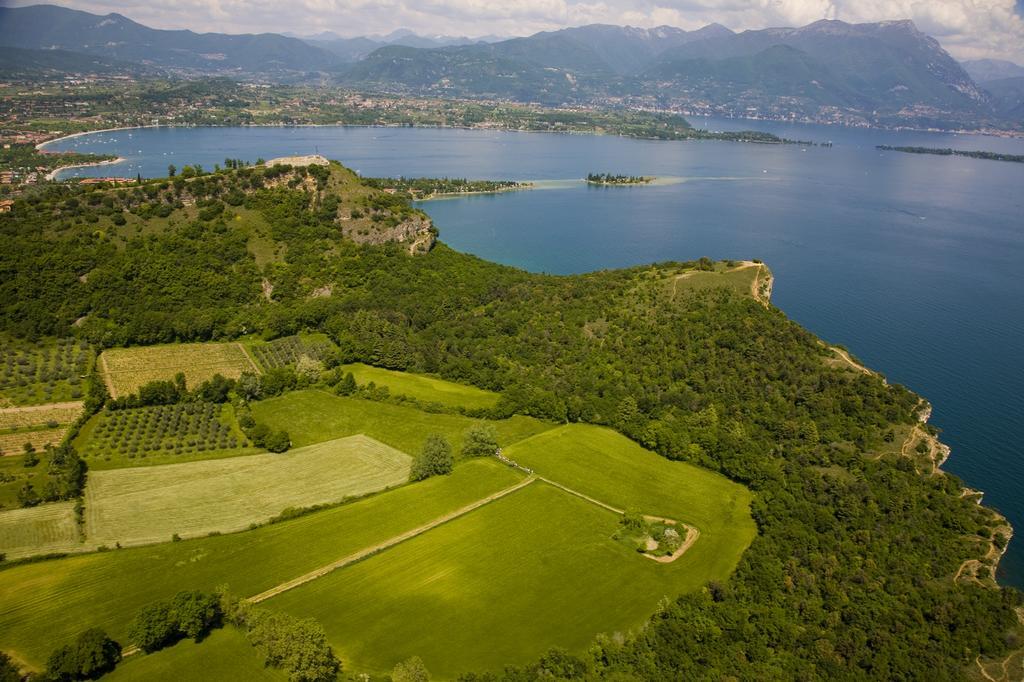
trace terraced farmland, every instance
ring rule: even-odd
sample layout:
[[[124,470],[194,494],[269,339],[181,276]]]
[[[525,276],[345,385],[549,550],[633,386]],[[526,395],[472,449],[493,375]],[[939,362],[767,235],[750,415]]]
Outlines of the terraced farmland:
[[[406,483],[412,458],[366,436],[354,436],[304,447],[284,454],[268,454],[150,467],[91,472],[86,491],[86,536],[91,543],[122,546],[167,541],[175,534],[186,537],[241,530],[253,523],[261,523],[289,508],[337,502],[348,496],[357,496]]]
[[[239,343],[194,343],[112,349],[104,351],[100,356],[99,365],[112,397],[118,397],[135,393],[144,384],[157,380],[172,380],[178,372],[184,374],[187,386],[191,389],[219,374],[227,378],[238,378],[243,371],[259,371],[256,366]]]
[[[31,555],[76,551],[82,549],[77,524],[75,519],[73,502],[61,502],[34,507],[0,512],[0,554],[4,554],[9,560]]]
[[[395,371],[374,367],[359,363],[341,366],[343,370],[352,373],[357,383],[362,386],[373,382],[378,386],[386,386],[392,394],[409,396],[425,403],[437,403],[449,407],[473,409],[484,409],[494,407],[497,403],[500,396],[496,393],[463,384],[455,383],[425,375]]]

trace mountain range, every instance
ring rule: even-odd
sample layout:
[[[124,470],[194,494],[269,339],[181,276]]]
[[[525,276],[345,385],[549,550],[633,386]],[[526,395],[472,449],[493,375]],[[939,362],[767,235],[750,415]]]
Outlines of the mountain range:
[[[789,118],[857,124],[971,127],[983,125],[1024,126],[1020,112],[1024,91],[1024,69],[1014,64],[987,59],[959,64],[932,38],[907,21],[854,24],[823,20],[800,28],[773,28],[736,32],[715,23],[693,31],[664,26],[649,29],[606,25],[590,25],[508,39],[420,36],[404,29],[387,35],[348,38],[329,32],[303,37],[274,34],[239,35],[151,29],[116,13],[103,16],[54,6],[38,5],[20,8],[0,8],[0,47],[20,49],[1,55],[8,65],[53,63],[55,55],[39,55],[33,51],[61,51],[60,65],[69,61],[66,53],[86,53],[98,69],[128,62],[181,74],[212,74],[282,80],[318,80],[366,90],[472,98],[504,99],[556,105],[636,106],[671,109],[686,113]]]

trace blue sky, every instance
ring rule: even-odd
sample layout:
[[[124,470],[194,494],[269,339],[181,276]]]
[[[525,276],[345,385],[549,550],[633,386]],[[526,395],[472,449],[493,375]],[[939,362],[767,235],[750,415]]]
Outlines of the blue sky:
[[[159,28],[189,28],[197,31],[246,32],[288,32],[304,35],[328,30],[347,36],[385,33],[404,27],[426,35],[526,35],[539,31],[592,23],[626,24],[645,27],[669,25],[691,30],[715,21],[736,30],[803,25],[824,18],[856,22],[910,19],[958,58],[997,57],[1024,63],[1024,0],[173,0],[167,3],[150,0],[45,0],[57,4],[101,14],[117,12],[142,23]],[[3,4],[36,4],[30,0],[0,0]]]

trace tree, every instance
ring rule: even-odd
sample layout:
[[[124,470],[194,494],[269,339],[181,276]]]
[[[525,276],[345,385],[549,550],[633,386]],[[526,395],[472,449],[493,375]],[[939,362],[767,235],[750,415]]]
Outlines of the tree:
[[[335,389],[338,394],[343,396],[355,393],[358,387],[354,376],[352,372],[348,372],[338,384]]]
[[[428,682],[431,678],[429,672],[421,659],[417,655],[410,658],[397,664],[393,669],[391,673],[391,678],[392,682]]]
[[[262,382],[259,376],[253,372],[249,371],[243,371],[236,383],[236,389],[239,395],[246,401],[256,400],[260,398],[262,394]]]
[[[248,634],[249,642],[264,655],[266,665],[287,670],[291,682],[326,682],[335,680],[343,668],[330,646],[322,627],[313,619],[302,620],[285,614],[262,613],[257,616]]]
[[[47,675],[51,680],[74,680],[95,679],[113,670],[122,657],[122,650],[120,645],[99,628],[90,628],[81,634],[73,644],[61,647],[52,652],[47,663]]]
[[[410,474],[410,480],[419,481],[437,475],[445,475],[451,473],[454,463],[451,446],[441,434],[430,434],[425,441],[421,452],[414,462]]]
[[[162,648],[171,642],[179,632],[172,616],[170,605],[163,600],[149,605],[143,608],[129,626],[128,631],[128,638],[144,652],[151,653]]]
[[[295,371],[300,381],[304,382],[304,384],[308,384],[316,382],[320,377],[323,370],[323,363],[304,354],[297,359]]]
[[[26,442],[24,446],[24,451],[25,453],[23,461],[23,467],[30,468],[36,466],[39,462],[39,458],[31,442]]]
[[[220,616],[220,609],[218,596],[195,591],[183,591],[176,594],[173,598],[170,605],[171,616],[175,623],[178,631],[184,636],[197,641],[203,637],[216,623]]]
[[[0,682],[21,682],[22,678],[21,672],[9,655],[0,650]]]
[[[498,449],[497,434],[494,424],[484,423],[477,423],[469,427],[464,434],[461,455],[465,457],[488,456],[494,455]]]
[[[285,430],[280,430],[270,434],[264,441],[264,447],[271,452],[276,453],[282,453],[288,450],[291,444],[289,435]]]
[[[177,170],[176,166],[173,164],[169,164],[167,168],[169,178],[174,178],[176,174]]]

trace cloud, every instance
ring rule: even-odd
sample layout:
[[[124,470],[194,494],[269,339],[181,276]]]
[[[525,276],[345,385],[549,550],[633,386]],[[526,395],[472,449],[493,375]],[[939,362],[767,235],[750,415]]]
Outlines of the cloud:
[[[408,28],[425,35],[520,35],[590,23],[625,24],[644,27],[671,25],[691,30],[715,21],[738,31],[775,26],[799,26],[821,19],[838,19],[854,23],[909,18],[959,58],[997,57],[1024,63],[1024,0],[506,0],[500,3],[493,0],[177,0],[172,3],[156,3],[149,0],[48,0],[57,4],[98,13],[118,12],[148,26],[237,33],[254,32],[287,32],[309,34],[330,30],[347,36],[387,33],[397,28]],[[17,0],[16,4],[31,4],[31,0]]]

